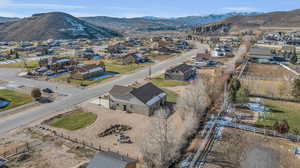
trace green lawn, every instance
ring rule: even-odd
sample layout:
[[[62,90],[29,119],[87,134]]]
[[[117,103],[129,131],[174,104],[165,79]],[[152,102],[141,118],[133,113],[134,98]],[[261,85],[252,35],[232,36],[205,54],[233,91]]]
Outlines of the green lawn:
[[[4,64],[0,65],[0,68],[24,68],[24,63],[22,62],[17,62],[19,63]],[[35,61],[30,61],[26,62],[27,65],[29,69],[31,69],[35,68],[39,66],[39,61],[37,60]]]
[[[52,80],[60,81],[69,82],[70,84],[79,85],[83,85],[88,86],[94,84],[99,83],[107,79],[112,78],[113,78],[113,76],[109,76],[94,80],[83,80],[69,79],[68,81],[69,75],[63,75],[58,77],[57,77]]]
[[[173,80],[166,80],[164,79],[164,75],[160,75],[160,76],[152,78],[151,81],[154,84],[159,87],[169,87],[182,86],[187,85],[190,83],[188,82]]]
[[[161,88],[167,95],[167,101],[169,102],[176,103],[177,101],[178,94],[174,92],[167,89]]]
[[[273,112],[266,117],[266,120],[263,119],[259,119],[256,124],[259,126],[263,127],[264,126],[271,128],[277,120],[287,120],[289,124],[290,128],[290,132],[295,134],[299,134],[300,136],[300,103],[285,102],[281,101],[277,101],[269,100],[265,99],[264,102],[265,106],[269,107]]]
[[[61,117],[63,118],[58,118],[53,120],[48,123],[48,125],[59,128],[61,128],[72,131],[87,127],[95,122],[97,118],[97,115],[93,113],[89,112],[76,111]]]
[[[121,74],[128,73],[126,72],[131,72],[137,69],[151,65],[149,64],[135,64],[125,65],[121,65],[112,63],[108,63],[104,65],[106,65],[106,70],[108,71],[115,72]]]
[[[5,90],[0,90],[0,97],[5,99],[11,101],[11,104],[5,108],[0,109],[0,112],[3,111],[11,109],[22,105],[27,104],[33,101],[32,97],[30,95],[18,92],[11,90],[3,89]]]

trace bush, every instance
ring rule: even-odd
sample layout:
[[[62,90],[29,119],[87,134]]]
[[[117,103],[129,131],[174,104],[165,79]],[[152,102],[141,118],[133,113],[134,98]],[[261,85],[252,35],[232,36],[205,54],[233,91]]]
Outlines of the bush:
[[[249,100],[249,90],[246,88],[241,88],[237,91],[236,96],[236,102],[239,103],[247,103]]]
[[[40,99],[42,94],[40,89],[38,88],[36,88],[32,90],[31,95],[35,100],[39,100]]]
[[[273,127],[277,132],[282,134],[287,133],[288,133],[290,128],[288,122],[285,120],[281,120],[283,121],[276,121],[273,126]]]
[[[300,78],[298,80],[297,78],[294,82],[293,87],[293,94],[295,98],[300,99]]]
[[[237,93],[240,89],[241,88],[241,84],[239,80],[237,78],[233,78],[230,82],[229,84],[230,96],[232,101],[235,102],[236,100]]]

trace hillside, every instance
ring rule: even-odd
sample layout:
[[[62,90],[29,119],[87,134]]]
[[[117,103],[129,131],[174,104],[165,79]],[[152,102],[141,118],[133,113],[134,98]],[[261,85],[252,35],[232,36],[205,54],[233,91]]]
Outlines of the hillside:
[[[226,33],[232,31],[238,31],[244,29],[250,29],[262,27],[300,27],[300,9],[291,11],[283,12],[274,12],[256,15],[257,16],[235,16],[221,20],[221,21],[214,22],[209,24],[198,26],[192,29],[194,34],[203,35],[203,34],[210,35],[215,35],[219,33]]]
[[[255,16],[237,16],[229,18],[224,20],[223,23],[230,23],[234,26],[241,27],[262,27],[260,26],[267,27],[299,27],[300,25],[300,9],[297,9],[299,10],[295,10],[286,12],[273,12],[259,15]]]
[[[68,14],[57,12],[53,12],[51,13],[46,13],[33,15],[32,17],[22,19],[17,21],[11,22],[0,23],[0,41],[32,41],[37,40],[60,39],[65,39],[88,38],[92,38],[111,37],[120,36],[120,34],[107,28],[99,27],[81,20]]]
[[[104,27],[122,32],[147,31],[157,31],[172,30],[176,30],[189,29],[197,25],[210,23],[234,16],[251,16],[259,14],[254,12],[252,13],[230,13],[217,15],[197,16],[192,16],[173,18],[161,18],[149,16],[144,17],[130,18],[118,18],[102,16],[92,17],[85,17],[79,18],[96,25]]]

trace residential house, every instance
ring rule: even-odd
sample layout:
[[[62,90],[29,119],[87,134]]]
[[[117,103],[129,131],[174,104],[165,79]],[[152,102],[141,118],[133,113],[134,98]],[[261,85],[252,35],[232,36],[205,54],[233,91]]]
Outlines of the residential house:
[[[256,48],[251,48],[250,51],[250,59],[253,61],[261,63],[270,63],[274,60],[273,59],[276,55],[271,49],[267,48],[262,48],[254,47]]]
[[[110,91],[109,94],[109,100],[110,108],[116,110],[120,110],[125,111],[131,113],[136,113],[145,115],[149,116],[153,115],[156,110],[165,105],[167,96],[165,92],[151,83],[148,83],[138,88],[135,88],[124,86],[115,85]]]
[[[100,76],[101,75],[105,72],[105,68],[104,64],[102,65],[91,64],[87,65],[79,65],[72,71],[71,76],[72,79],[83,80],[87,80],[91,78]]]
[[[211,54],[213,57],[220,57],[233,56],[232,50],[231,47],[224,45],[217,45],[213,50]]]
[[[168,80],[173,80],[186,81],[196,76],[196,70],[193,66],[185,64],[181,64],[177,66],[170,69],[165,72],[165,79]]]
[[[69,69],[69,68],[72,64],[72,60],[69,58],[62,58],[52,57],[48,57],[50,58],[41,59],[39,62],[40,67],[46,67],[48,69],[57,72],[55,71],[65,70]]]
[[[89,163],[87,167],[88,168],[136,168],[137,161],[121,155],[111,152],[98,152],[95,156]]]
[[[138,64],[140,63],[144,63],[149,61],[147,57],[143,54],[141,53],[132,53],[130,54],[125,55],[127,56],[122,57],[122,62],[125,66],[126,65],[134,63]]]

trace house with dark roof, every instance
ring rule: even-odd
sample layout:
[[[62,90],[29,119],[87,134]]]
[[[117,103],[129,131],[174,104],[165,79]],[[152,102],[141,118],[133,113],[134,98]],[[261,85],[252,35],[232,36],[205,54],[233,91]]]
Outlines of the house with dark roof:
[[[88,168],[136,168],[137,161],[121,155],[111,152],[98,152],[95,156],[90,162],[87,167]]]
[[[196,70],[193,66],[185,64],[181,64],[177,66],[167,70],[165,73],[165,79],[168,80],[173,80],[186,81],[190,79],[195,76],[196,76]]]
[[[83,80],[88,80],[90,78],[96,77],[102,75],[105,71],[105,67],[104,63],[103,65],[90,64],[88,65],[80,65],[75,68],[71,73],[71,77],[72,79]]]
[[[111,109],[125,111],[131,113],[136,113],[145,115],[149,116],[153,115],[156,110],[165,105],[166,101],[167,94],[162,90],[151,83],[148,83],[138,88],[134,88],[125,86],[116,85],[110,90],[109,95],[109,105]]]

